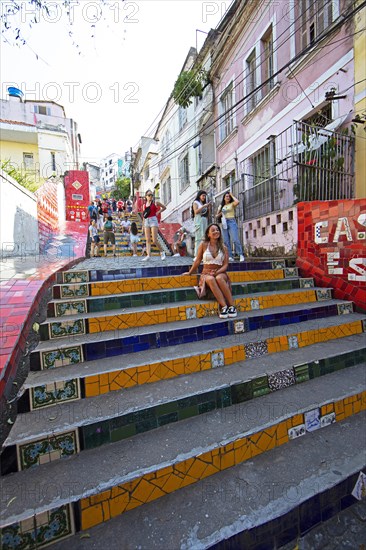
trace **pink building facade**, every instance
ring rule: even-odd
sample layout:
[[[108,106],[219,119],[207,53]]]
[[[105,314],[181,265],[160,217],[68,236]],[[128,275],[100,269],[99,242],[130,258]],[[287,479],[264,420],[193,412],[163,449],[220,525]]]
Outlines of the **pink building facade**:
[[[353,89],[354,84],[352,18],[347,15],[352,8],[350,0],[316,0],[267,2],[254,0],[235,2],[218,28],[219,36],[212,59],[211,78],[214,87],[215,131],[217,176],[216,183],[216,201],[220,201],[224,191],[230,188],[240,201],[238,216],[241,235],[246,252],[255,255],[296,254],[298,238],[297,229],[297,201],[328,200],[354,198],[353,167],[353,139],[350,127],[354,102]]]

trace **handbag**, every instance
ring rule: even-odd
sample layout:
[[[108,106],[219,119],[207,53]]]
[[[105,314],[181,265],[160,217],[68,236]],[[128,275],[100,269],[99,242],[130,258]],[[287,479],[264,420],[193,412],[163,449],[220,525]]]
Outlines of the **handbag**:
[[[227,229],[227,221],[225,216],[222,212],[221,224],[222,222],[222,227],[223,229]]]
[[[151,207],[149,206],[147,207],[146,207],[143,213],[143,218],[145,218],[145,219],[149,217]]]

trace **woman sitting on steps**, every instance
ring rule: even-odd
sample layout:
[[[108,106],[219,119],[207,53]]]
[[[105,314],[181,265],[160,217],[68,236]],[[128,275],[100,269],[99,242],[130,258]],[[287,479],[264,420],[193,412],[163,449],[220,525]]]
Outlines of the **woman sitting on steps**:
[[[190,270],[182,275],[190,275],[196,272],[202,260],[203,262],[203,270],[199,282],[199,286],[195,288],[200,299],[206,295],[206,284],[212,292],[220,307],[219,312],[219,317],[224,319],[229,317],[233,318],[237,316],[237,312],[232,295],[231,288],[231,283],[227,273],[228,263],[228,251],[223,241],[220,227],[216,224],[211,224],[206,229],[203,242],[200,245],[197,252],[197,256]]]

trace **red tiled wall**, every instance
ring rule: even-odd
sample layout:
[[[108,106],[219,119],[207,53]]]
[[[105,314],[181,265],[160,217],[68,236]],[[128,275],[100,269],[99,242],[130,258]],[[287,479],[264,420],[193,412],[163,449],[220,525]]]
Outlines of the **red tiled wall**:
[[[317,201],[298,204],[298,254],[297,265],[301,271],[301,275],[307,277],[313,277],[318,286],[332,286],[335,290],[334,297],[353,301],[360,308],[366,311],[366,199],[359,199],[355,200],[329,201]]]
[[[43,251],[48,239],[58,232],[58,212],[57,189],[57,185],[51,181],[47,181],[36,191],[37,203],[38,226],[40,247],[41,251]]]

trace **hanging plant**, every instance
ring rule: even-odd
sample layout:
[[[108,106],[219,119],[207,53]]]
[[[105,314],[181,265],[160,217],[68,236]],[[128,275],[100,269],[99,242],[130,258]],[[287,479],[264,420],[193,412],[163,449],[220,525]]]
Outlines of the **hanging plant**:
[[[193,102],[193,98],[202,96],[203,90],[208,81],[208,73],[203,69],[197,71],[193,70],[181,72],[174,86],[172,96],[176,104],[186,109]]]

